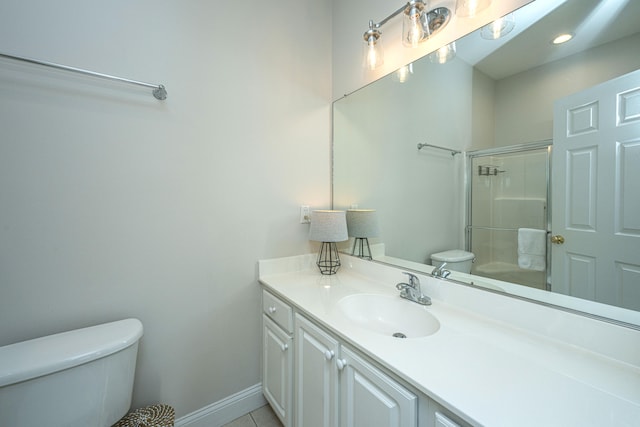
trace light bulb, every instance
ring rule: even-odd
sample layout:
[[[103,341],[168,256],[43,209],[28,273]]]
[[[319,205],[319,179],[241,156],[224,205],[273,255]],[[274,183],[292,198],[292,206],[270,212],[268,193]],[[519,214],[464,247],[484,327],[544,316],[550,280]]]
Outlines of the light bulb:
[[[498,39],[500,36],[501,31],[503,23],[503,18],[499,18],[499,19],[490,24],[490,29],[493,39]]]
[[[381,59],[379,54],[378,54],[375,41],[373,41],[368,43],[367,52],[367,68],[372,70],[378,67],[381,63]]]

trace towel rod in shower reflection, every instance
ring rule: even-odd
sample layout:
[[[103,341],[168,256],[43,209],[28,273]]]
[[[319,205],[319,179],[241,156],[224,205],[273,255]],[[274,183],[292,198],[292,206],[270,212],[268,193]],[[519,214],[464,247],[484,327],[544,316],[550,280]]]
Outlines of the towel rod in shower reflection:
[[[517,228],[506,228],[498,227],[480,226],[476,226],[468,225],[465,227],[469,230],[474,229],[484,230],[497,231],[515,231],[513,232],[520,230]],[[548,235],[551,231],[547,231]]]
[[[164,86],[160,84],[154,84],[128,79],[90,71],[82,69],[39,60],[11,55],[3,53],[0,53],[0,57],[11,59],[48,67],[82,74],[105,79],[113,80],[145,87],[151,88],[153,89],[152,93],[155,98],[159,100],[164,100],[167,96],[167,92]]]
[[[461,151],[453,150],[448,148],[442,147],[435,145],[423,143],[418,143],[417,146],[418,150],[419,150],[425,147],[430,147],[450,152],[452,156],[454,156],[461,153]]]
[[[482,230],[499,231],[518,231],[518,229],[516,228],[508,228],[496,227],[480,226],[476,226],[468,225],[465,227],[469,230],[474,229]]]

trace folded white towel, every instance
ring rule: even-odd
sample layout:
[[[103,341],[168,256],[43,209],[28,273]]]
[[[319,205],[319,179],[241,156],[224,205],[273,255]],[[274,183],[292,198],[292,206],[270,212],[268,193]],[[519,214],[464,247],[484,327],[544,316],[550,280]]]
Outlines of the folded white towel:
[[[538,271],[544,271],[546,268],[546,231],[544,230],[524,228],[520,228],[518,231],[518,264],[520,268]]]

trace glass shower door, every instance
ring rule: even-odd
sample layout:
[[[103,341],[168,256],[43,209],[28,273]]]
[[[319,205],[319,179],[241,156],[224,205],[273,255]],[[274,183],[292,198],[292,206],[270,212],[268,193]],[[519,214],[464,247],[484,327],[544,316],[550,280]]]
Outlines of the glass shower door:
[[[476,259],[472,269],[472,274],[520,284],[540,289],[547,289],[547,278],[548,262],[545,250],[536,266],[526,265],[518,251],[519,229],[542,230],[546,233],[533,232],[546,247],[546,235],[548,216],[549,146],[543,148],[515,151],[507,149],[502,153],[493,150],[488,154],[470,153],[469,222],[467,229],[468,247],[475,255]],[[523,245],[523,234],[520,234],[520,244]],[[523,230],[524,234],[531,230]]]

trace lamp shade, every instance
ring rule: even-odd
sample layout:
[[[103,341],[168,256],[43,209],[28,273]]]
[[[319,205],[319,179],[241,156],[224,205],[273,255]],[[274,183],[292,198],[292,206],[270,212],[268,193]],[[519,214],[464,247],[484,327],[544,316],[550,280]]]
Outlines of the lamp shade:
[[[309,240],[323,242],[339,242],[348,240],[348,236],[346,218],[346,211],[330,210],[316,210],[311,212],[311,222],[309,234]]]
[[[346,213],[346,218],[348,231],[348,235],[352,237],[361,238],[375,237],[378,236],[379,231],[378,227],[377,214],[374,209],[349,209]]]

